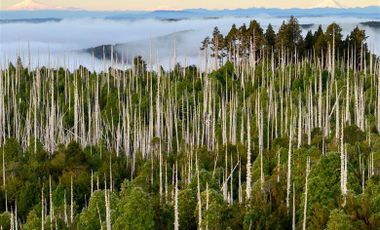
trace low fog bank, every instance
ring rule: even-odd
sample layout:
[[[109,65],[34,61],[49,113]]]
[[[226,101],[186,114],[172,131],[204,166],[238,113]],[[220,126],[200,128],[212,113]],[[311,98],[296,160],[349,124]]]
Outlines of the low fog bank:
[[[265,30],[270,22],[277,31],[283,20],[288,20],[288,18],[280,17],[273,17],[266,15],[261,15],[253,18],[241,17],[227,17],[211,19],[194,19],[175,21],[167,21],[148,19],[135,21],[95,19],[88,18],[82,19],[65,19],[57,22],[31,23],[13,23],[0,25],[1,31],[0,59],[2,68],[7,61],[14,61],[18,55],[23,57],[24,63],[28,63],[28,50],[30,50],[31,58],[31,65],[61,65],[65,64],[74,68],[79,65],[84,65],[92,69],[101,70],[105,65],[109,64],[91,56],[91,52],[82,52],[89,48],[105,45],[115,45],[117,51],[126,55],[126,67],[133,56],[140,55],[154,66],[161,65],[165,67],[173,66],[174,58],[183,65],[188,64],[201,64],[199,48],[204,37],[210,36],[214,27],[218,26],[221,32],[226,34],[234,23],[239,26],[244,23],[248,25],[250,20],[254,19],[258,21]],[[360,22],[371,21],[371,18],[342,17],[299,17],[299,24],[313,24],[310,28],[304,29],[303,33],[304,37],[309,29],[315,31],[320,23],[325,29],[327,25],[333,22],[338,23],[343,29],[342,33],[346,36],[356,25],[366,30],[369,47],[375,54],[380,55],[380,45],[378,41],[380,37],[380,29],[361,25]]]

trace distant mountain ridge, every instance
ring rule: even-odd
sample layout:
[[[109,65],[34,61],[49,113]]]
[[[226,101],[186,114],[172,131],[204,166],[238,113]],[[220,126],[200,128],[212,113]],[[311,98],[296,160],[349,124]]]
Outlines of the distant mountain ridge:
[[[0,18],[3,19],[16,19],[39,18],[82,18],[84,17],[99,18],[114,20],[121,20],[125,19],[129,20],[148,19],[184,19],[222,17],[228,16],[243,17],[253,17],[259,15],[268,15],[276,17],[288,17],[291,15],[298,17],[309,16],[309,17],[326,16],[353,16],[380,19],[380,6],[373,6],[350,8],[344,8],[327,3],[327,7],[313,8],[301,9],[303,8],[291,8],[287,9],[273,8],[257,8],[235,9],[215,10],[201,9],[168,10],[146,11],[94,11],[78,10],[74,11],[69,9],[59,9],[23,10],[1,11]]]
[[[163,11],[163,10],[148,12],[137,13],[123,12],[120,13],[116,12],[105,19],[142,19],[146,18],[161,19],[188,19],[199,18],[222,17],[230,16],[233,17],[253,17],[259,15],[268,15],[276,17],[288,17],[291,15],[298,17],[311,16],[311,17],[326,16],[353,16],[380,19],[380,6],[369,6],[371,7],[357,8],[333,8],[329,7],[316,9],[314,8],[309,9],[293,8],[289,9],[269,8],[258,8],[236,9],[217,10],[197,9],[189,9],[177,11],[169,10],[171,11]]]
[[[59,22],[63,20],[59,18],[32,18],[30,19],[0,19],[0,24],[18,23],[37,23],[54,22]]]
[[[111,46],[113,49],[113,58],[119,60],[127,60],[131,61],[133,57],[137,55],[141,55],[148,58],[150,52],[149,48],[146,48],[148,43],[150,47],[161,51],[159,52],[162,56],[165,52],[165,55],[171,55],[168,53],[172,49],[174,45],[174,41],[178,44],[185,43],[185,39],[190,36],[193,30],[183,30],[160,36],[154,37],[149,39],[145,39],[115,44],[107,44],[80,50],[79,51],[94,55],[95,58],[100,59],[105,58],[110,61],[111,57]],[[196,49],[190,48],[188,49],[195,52],[196,55],[198,46]],[[177,54],[181,54],[180,53],[179,49]]]

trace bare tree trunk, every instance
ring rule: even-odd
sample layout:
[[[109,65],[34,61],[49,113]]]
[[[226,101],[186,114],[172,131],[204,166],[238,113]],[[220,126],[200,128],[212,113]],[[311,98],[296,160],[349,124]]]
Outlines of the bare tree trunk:
[[[294,122],[290,121],[290,130],[289,141],[288,158],[288,163],[287,180],[287,189],[286,202],[286,206],[288,210],[290,206],[289,195],[290,197],[291,181],[291,174],[292,156],[292,148],[293,130],[293,123]]]
[[[305,180],[305,187],[304,204],[303,221],[303,230],[306,230],[307,211],[308,193],[308,178],[310,171],[310,156],[308,156],[307,159],[306,173]]]
[[[296,229],[295,225],[296,223],[295,216],[296,218],[295,203],[295,187],[293,182],[293,197],[292,212],[292,229],[294,230]]]
[[[2,157],[2,175],[3,181],[3,185],[4,189],[6,185],[6,175],[5,170],[6,172],[5,163],[5,157],[4,148],[3,146]]]
[[[67,208],[67,201],[66,192],[66,188],[64,191],[64,222],[67,227],[68,227],[68,223]]]
[[[198,229],[202,230],[202,209],[201,194],[200,187],[199,176],[198,159],[197,157],[196,162],[197,184],[197,194],[198,216]]]
[[[53,229],[53,225],[54,213],[53,203],[52,192],[52,186],[51,175],[49,175],[49,203],[50,209],[49,207],[50,223],[50,228]]]
[[[258,115],[258,121],[259,139],[259,147],[260,165],[260,188],[262,192],[263,190],[264,180],[263,161],[263,120],[261,108],[260,95],[258,95],[257,109]]]
[[[250,117],[248,114],[247,119],[247,146],[248,144],[247,151],[247,166],[246,164],[247,172],[246,181],[247,185],[246,186],[246,190],[247,200],[249,200],[251,195],[251,174],[251,135],[250,121]]]
[[[107,230],[111,230],[111,213],[110,206],[109,193],[109,189],[108,191],[106,187],[105,189],[105,197],[106,213],[106,228]]]
[[[281,163],[281,158],[280,154],[281,150],[280,148],[277,152],[278,152],[277,157],[277,183],[281,182],[280,181],[280,177]]]
[[[73,179],[71,175],[71,180],[70,184],[71,182],[70,191],[70,224],[72,224],[74,219],[74,206],[73,201],[74,203],[73,196]]]
[[[206,182],[206,212],[208,211],[209,207],[209,193],[208,182]],[[206,230],[208,230],[208,220],[206,220]]]
[[[343,126],[342,124],[341,131],[341,142],[340,151],[341,169],[341,193],[344,199],[342,206],[344,207],[346,203],[346,197],[347,189],[346,185],[347,175],[347,159],[346,147],[344,143],[344,137]]]
[[[44,214],[45,209],[44,196],[44,184],[42,185],[41,194],[41,230],[44,230],[44,222],[45,212]]]
[[[178,203],[178,167],[176,162],[175,167],[175,190],[174,207],[174,230],[178,230],[179,228],[179,220]]]
[[[160,199],[160,203],[162,203],[163,191],[163,186],[162,165],[162,151],[161,144],[161,140],[160,138],[159,149],[159,191]]]

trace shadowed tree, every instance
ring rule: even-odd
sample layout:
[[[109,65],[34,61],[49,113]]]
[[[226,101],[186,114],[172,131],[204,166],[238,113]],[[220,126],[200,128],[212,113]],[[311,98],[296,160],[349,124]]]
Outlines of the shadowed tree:
[[[133,71],[135,75],[141,75],[145,73],[146,71],[147,66],[145,61],[141,56],[137,56],[133,58]]]
[[[322,53],[325,55],[326,55],[326,49],[327,45],[324,33],[321,24],[315,32],[314,35],[314,45],[315,53],[317,57],[321,57]]]
[[[271,49],[275,46],[276,40],[276,35],[271,24],[269,24],[267,28],[264,36],[265,38],[265,44],[267,47],[267,48]]]

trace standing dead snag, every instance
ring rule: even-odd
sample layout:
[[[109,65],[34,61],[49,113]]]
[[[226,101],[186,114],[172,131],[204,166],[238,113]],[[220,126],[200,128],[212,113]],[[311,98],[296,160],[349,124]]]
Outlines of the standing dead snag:
[[[306,230],[307,211],[308,193],[308,179],[310,172],[310,156],[307,157],[306,168],[305,185],[304,203],[303,221],[303,230]]]
[[[107,230],[111,230],[111,213],[110,200],[109,193],[110,195],[110,190],[106,188],[105,189],[104,193],[105,197],[106,219],[106,228]]]
[[[292,157],[292,148],[293,130],[293,123],[294,122],[290,121],[290,130],[289,141],[288,158],[288,162],[287,179],[287,189],[286,202],[286,206],[288,210],[290,206],[289,195],[290,197],[291,181],[291,175]]]
[[[258,122],[259,140],[259,148],[260,166],[260,188],[262,192],[263,190],[264,180],[263,161],[263,121],[260,98],[260,95],[258,95],[257,109],[258,115],[258,119],[257,124]]]
[[[344,200],[342,206],[344,207],[346,203],[347,187],[347,148],[345,144],[344,143],[344,139],[343,124],[341,127],[341,136],[340,155],[340,171],[341,193],[343,197]]]
[[[292,196],[293,194],[292,207],[292,229],[295,230],[296,230],[296,226],[295,228],[296,222],[296,209],[295,205],[296,205],[295,199],[296,201],[295,187],[293,182],[293,189]]]
[[[175,183],[175,187],[174,204],[174,230],[178,230],[179,228],[179,219],[178,202],[178,167],[176,162],[175,167],[175,171],[174,175]]]
[[[202,210],[201,193],[199,177],[199,173],[198,158],[197,154],[196,153],[196,164],[197,182],[197,196],[198,214],[198,229],[202,229]]]
[[[49,211],[50,221],[50,225],[51,229],[53,229],[52,226],[53,226],[54,212],[53,201],[52,188],[52,184],[51,175],[49,175]]]
[[[251,183],[252,178],[251,173],[251,136],[250,121],[250,117],[248,114],[247,119],[247,158],[247,162],[246,166],[247,170],[246,181],[246,192],[247,200],[249,200],[251,195]]]
[[[44,184],[42,185],[41,194],[41,230],[44,230],[45,218],[45,207],[44,192]]]
[[[70,184],[70,224],[72,224],[74,219],[74,206],[73,202],[74,204],[73,193],[73,179],[71,175]]]

